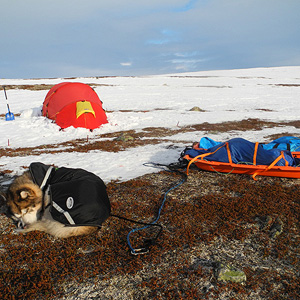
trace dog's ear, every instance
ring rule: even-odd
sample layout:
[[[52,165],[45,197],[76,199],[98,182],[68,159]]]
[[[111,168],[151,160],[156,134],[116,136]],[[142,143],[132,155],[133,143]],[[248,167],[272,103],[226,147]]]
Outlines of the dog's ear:
[[[24,190],[20,191],[19,195],[20,193],[20,198],[23,200],[27,199],[30,194],[28,190]]]
[[[16,191],[17,197],[16,201],[24,203],[35,203],[41,201],[43,195],[41,190],[37,187],[33,185],[26,185],[28,186],[19,187],[21,188]]]
[[[19,196],[19,201],[25,201],[36,197],[37,196],[35,190],[34,190],[29,187],[24,187],[20,189],[19,189],[17,193]]]

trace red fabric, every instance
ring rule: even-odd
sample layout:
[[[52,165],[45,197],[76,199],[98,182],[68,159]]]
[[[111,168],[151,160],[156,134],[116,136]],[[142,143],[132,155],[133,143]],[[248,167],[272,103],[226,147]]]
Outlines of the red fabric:
[[[81,127],[90,129],[94,129],[99,127],[103,124],[108,122],[107,121],[106,116],[104,110],[98,105],[94,103],[91,103],[92,106],[96,116],[96,119],[92,113],[85,113],[81,115],[81,116],[77,118],[76,115],[76,102],[74,102],[64,107],[56,116],[55,120],[58,125],[62,128],[66,128],[70,126],[77,128],[77,127]],[[102,121],[105,120],[105,122]]]
[[[43,105],[43,115],[53,120],[62,128],[66,128],[70,126],[76,127],[82,127],[90,129],[94,129],[97,128],[103,124],[108,123],[106,115],[102,107],[102,103],[97,94],[91,87],[83,83],[71,82],[64,82],[56,85],[50,89],[45,98]],[[92,113],[86,113],[82,115],[77,119],[76,116],[76,102],[85,100],[90,102],[96,115],[96,119]]]

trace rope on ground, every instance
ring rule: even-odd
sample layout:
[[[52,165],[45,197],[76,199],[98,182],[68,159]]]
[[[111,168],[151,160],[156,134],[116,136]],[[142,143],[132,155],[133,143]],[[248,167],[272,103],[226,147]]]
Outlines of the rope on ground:
[[[160,206],[156,217],[154,221],[150,223],[149,223],[142,227],[132,229],[128,234],[127,237],[127,242],[131,252],[131,254],[136,255],[143,254],[149,252],[149,247],[153,245],[154,244],[161,233],[162,229],[162,225],[156,224],[158,221],[160,217],[165,203],[167,199],[167,195],[173,190],[177,188],[183,184],[187,179],[187,175],[184,173],[179,171],[180,166],[178,164],[174,164],[166,165],[155,163],[146,163],[143,165],[147,166],[161,169],[166,171],[166,167],[170,172],[175,172],[183,176],[183,179],[165,192],[164,195],[162,202]],[[130,236],[134,233],[138,231],[144,230],[150,227],[151,226],[160,226],[161,228],[160,230],[154,239],[148,239],[144,241],[144,245],[142,247],[138,248],[133,248],[133,247],[130,241]]]

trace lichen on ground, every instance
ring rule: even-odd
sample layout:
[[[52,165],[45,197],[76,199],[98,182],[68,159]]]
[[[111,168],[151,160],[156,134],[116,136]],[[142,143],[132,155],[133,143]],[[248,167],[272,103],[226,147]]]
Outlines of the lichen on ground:
[[[182,299],[298,299],[300,282],[300,250],[300,208],[299,179],[260,177],[255,181],[248,175],[221,174],[196,170],[191,170],[187,181],[168,194],[158,222],[163,227],[163,231],[148,253],[135,256],[130,253],[127,241],[127,233],[138,225],[115,217],[110,217],[99,232],[91,235],[60,240],[40,232],[32,232],[25,235],[15,234],[12,222],[5,215],[0,215],[1,238],[0,243],[0,299],[9,299]],[[275,123],[253,119],[215,124],[202,124],[170,130],[163,128],[147,128],[139,132],[123,132],[133,138],[127,141],[117,140],[121,132],[108,134],[102,137],[110,139],[109,142],[78,140],[59,145],[47,145],[41,148],[0,149],[0,155],[25,156],[36,150],[45,153],[56,153],[61,145],[68,152],[100,150],[120,151],[148,143],[175,142],[164,138],[177,133],[201,130],[222,132],[232,130],[259,130],[266,126],[275,126]],[[124,182],[112,181],[107,186],[113,214],[143,222],[152,222],[156,217],[166,191],[182,180],[182,176],[176,173],[161,171]],[[242,283],[218,280],[221,266],[229,266],[244,273],[246,280]],[[134,248],[144,246],[144,241],[155,237],[157,232],[154,227],[131,234],[130,240]],[[0,174],[0,184],[5,186],[11,177],[9,169]],[[281,124],[299,127],[298,121]],[[273,136],[269,139],[274,139],[280,136]]]
[[[17,235],[13,233],[13,225],[7,221],[6,216],[1,216],[1,269],[0,294],[2,299],[16,299],[20,298],[33,299],[87,299],[93,295],[105,299],[221,299],[228,296],[237,299],[297,299],[300,281],[299,266],[299,223],[300,207],[299,180],[261,177],[257,182],[244,175],[223,175],[193,170],[187,181],[168,195],[159,223],[163,226],[163,232],[147,254],[136,256],[131,255],[128,248],[126,237],[131,228],[137,226],[126,221],[111,217],[105,222],[100,232],[93,235],[62,240],[54,239],[43,233],[33,232],[26,235]],[[180,180],[182,176],[163,171],[159,173],[150,174],[125,182],[112,182],[107,185],[114,214],[145,222],[152,221],[155,217],[165,192]],[[232,266],[244,272],[247,279],[243,284],[219,281],[217,275],[220,264]],[[156,233],[151,229],[132,235],[131,242],[135,247],[139,247],[145,239],[153,237]],[[271,230],[272,224],[280,217],[284,228],[279,236],[272,237]],[[263,219],[270,220],[262,228],[261,224]]]

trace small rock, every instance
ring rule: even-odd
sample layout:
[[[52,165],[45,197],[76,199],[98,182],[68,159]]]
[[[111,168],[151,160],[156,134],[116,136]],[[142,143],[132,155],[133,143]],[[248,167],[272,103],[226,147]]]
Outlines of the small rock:
[[[102,247],[98,246],[88,246],[85,248],[79,248],[77,249],[77,253],[86,254],[92,253],[98,251],[102,249]]]
[[[196,259],[195,259],[193,263],[190,267],[192,269],[197,269],[198,267],[207,268],[218,269],[220,266],[220,262],[212,260],[206,259],[198,258]]]
[[[246,281],[246,277],[245,273],[241,270],[235,268],[231,266],[226,266],[222,265],[220,269],[218,275],[218,280],[221,281],[227,281],[239,283],[242,283]]]
[[[277,218],[270,228],[270,236],[271,238],[275,238],[280,235],[283,231],[283,223],[281,219],[279,218]]]
[[[204,112],[205,111],[197,106],[194,106],[194,107],[189,110],[192,111]]]
[[[265,230],[269,228],[273,221],[273,218],[270,216],[259,216],[255,218],[255,221],[258,223],[260,231],[261,230]]]
[[[125,142],[134,140],[134,137],[131,136],[126,134],[122,133],[119,137],[115,138],[115,141],[121,141]]]

